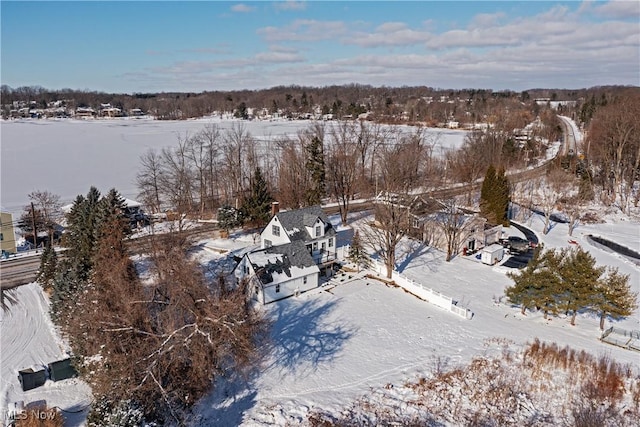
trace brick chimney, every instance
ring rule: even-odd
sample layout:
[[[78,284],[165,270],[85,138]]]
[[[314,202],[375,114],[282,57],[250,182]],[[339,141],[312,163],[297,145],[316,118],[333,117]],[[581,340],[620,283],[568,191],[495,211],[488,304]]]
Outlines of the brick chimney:
[[[279,202],[275,201],[271,203],[271,215],[272,217],[276,215],[279,211]]]

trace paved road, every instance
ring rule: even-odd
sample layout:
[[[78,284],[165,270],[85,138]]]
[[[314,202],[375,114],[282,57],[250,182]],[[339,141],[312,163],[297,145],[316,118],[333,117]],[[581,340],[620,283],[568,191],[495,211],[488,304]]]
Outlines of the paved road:
[[[569,121],[570,119],[566,117],[562,116],[557,116],[561,123],[563,130],[564,139],[564,143],[562,147],[561,154],[564,156],[577,154],[578,146],[578,142],[572,125]]]

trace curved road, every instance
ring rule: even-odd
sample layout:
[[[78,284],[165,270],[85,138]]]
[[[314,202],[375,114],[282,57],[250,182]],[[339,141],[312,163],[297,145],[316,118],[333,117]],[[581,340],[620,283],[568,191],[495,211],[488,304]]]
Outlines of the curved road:
[[[583,141],[578,141],[578,139],[571,119],[567,117],[558,115],[557,116],[561,123],[562,129],[563,127],[564,142],[562,146],[562,155],[564,156],[578,154],[578,146]]]

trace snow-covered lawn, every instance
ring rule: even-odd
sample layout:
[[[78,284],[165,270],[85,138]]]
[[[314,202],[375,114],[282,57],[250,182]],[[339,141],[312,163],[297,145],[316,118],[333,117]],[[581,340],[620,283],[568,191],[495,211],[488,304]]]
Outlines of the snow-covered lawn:
[[[587,351],[595,356],[608,355],[620,363],[630,364],[640,371],[640,354],[599,342],[598,318],[590,315],[580,315],[574,328],[567,318],[558,317],[545,321],[540,314],[527,312],[525,317],[500,298],[511,281],[500,266],[491,267],[462,256],[445,263],[443,253],[420,246],[417,251],[398,260],[398,270],[417,281],[452,297],[475,314],[471,320],[465,320],[419,299],[401,289],[355,274],[341,282],[338,277],[322,288],[265,307],[265,312],[274,321],[270,348],[265,348],[265,361],[249,378],[221,383],[197,408],[193,424],[224,425],[281,425],[300,422],[315,408],[337,413],[356,399],[371,392],[383,391],[391,385],[398,388],[420,376],[466,364],[476,357],[498,355],[504,343],[516,352],[535,339]],[[84,408],[90,401],[90,390],[80,380],[68,380],[23,393],[17,379],[17,369],[47,363],[64,357],[66,349],[54,332],[47,314],[49,305],[38,285],[32,284],[16,289],[18,304],[2,317],[2,391],[0,404],[21,400],[27,402],[43,399],[62,408]],[[601,265],[617,266],[623,273],[630,274],[633,291],[640,292],[640,268],[624,257],[590,245],[585,238],[585,234],[596,234],[634,248],[638,248],[638,223],[621,221],[579,227],[572,239],[590,251]],[[193,250],[194,257],[213,270],[221,266],[231,269],[230,256],[253,245],[253,234],[232,233],[229,239],[208,239],[200,241]],[[543,219],[535,215],[523,223],[534,229],[548,248],[570,246],[566,225],[558,223],[547,236],[542,235]],[[615,325],[627,329],[640,329],[638,312]],[[71,425],[77,425],[83,419],[82,414],[70,417]]]
[[[31,402],[46,400],[48,407],[56,406],[62,410],[68,426],[78,426],[84,423],[91,400],[91,392],[89,386],[79,379],[71,379],[55,382],[47,381],[44,386],[23,392],[18,377],[18,371],[31,367],[40,369],[48,364],[68,357],[67,348],[54,329],[49,316],[49,303],[39,284],[32,283],[15,289],[10,294],[16,301],[7,312],[0,311],[0,414],[4,415],[9,404],[16,402],[27,404]]]
[[[359,397],[372,390],[381,390],[390,384],[398,387],[420,375],[427,375],[437,369],[448,369],[468,363],[475,357],[496,355],[503,347],[495,343],[507,343],[512,350],[522,349],[536,338],[585,351],[597,357],[606,355],[623,364],[630,364],[640,373],[640,354],[599,342],[600,331],[597,317],[585,314],[578,317],[577,326],[571,327],[567,318],[560,317],[544,320],[541,314],[527,312],[526,316],[500,298],[511,281],[504,273],[506,268],[491,267],[460,256],[447,264],[441,252],[422,247],[418,251],[398,261],[399,270],[409,277],[458,300],[458,305],[470,308],[474,314],[472,320],[465,320],[421,300],[395,287],[388,286],[379,281],[358,277],[267,306],[266,311],[274,321],[272,348],[265,364],[248,382],[223,385],[198,408],[198,417],[193,423],[261,425],[279,425],[302,422],[313,408],[338,412]],[[634,292],[640,291],[640,268],[624,258],[592,246],[586,246],[600,264],[620,267],[621,272],[629,274]],[[591,232],[612,238],[632,232],[628,243],[639,244],[633,236],[638,224],[593,224],[574,236],[578,243],[588,245],[579,233]],[[528,224],[539,234],[547,247],[569,247],[566,225],[558,224],[546,237],[541,234],[543,219],[534,216]],[[615,325],[627,329],[640,329],[638,312]]]

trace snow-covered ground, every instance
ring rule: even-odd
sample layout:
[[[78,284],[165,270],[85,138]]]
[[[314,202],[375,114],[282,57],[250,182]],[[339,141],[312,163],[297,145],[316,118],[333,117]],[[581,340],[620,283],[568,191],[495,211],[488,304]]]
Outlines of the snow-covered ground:
[[[11,290],[11,297],[16,301],[7,312],[0,311],[0,417],[0,425],[6,421],[4,417],[9,404],[16,402],[27,404],[31,402],[45,400],[49,407],[57,407],[62,410],[68,426],[78,426],[84,424],[91,399],[91,392],[89,386],[79,379],[71,379],[55,382],[47,381],[44,386],[23,392],[18,377],[18,370],[30,368],[41,369],[51,363],[68,357],[67,348],[56,332],[50,320],[48,299],[38,284],[33,283]]]
[[[500,266],[491,267],[461,256],[447,264],[442,253],[420,246],[417,251],[398,260],[398,270],[417,281],[453,297],[460,306],[468,307],[474,314],[472,320],[465,320],[419,299],[401,289],[355,274],[313,291],[267,306],[265,311],[274,321],[271,344],[263,365],[249,378],[221,384],[197,408],[192,425],[281,425],[301,422],[314,408],[337,413],[356,399],[373,391],[383,391],[389,384],[399,387],[421,375],[466,364],[476,357],[497,355],[505,342],[516,351],[536,339],[586,351],[596,356],[607,355],[640,371],[640,357],[638,353],[601,343],[597,317],[580,314],[576,326],[570,326],[569,319],[561,317],[544,320],[540,314],[527,312],[526,316],[500,298],[511,281]],[[26,393],[21,392],[16,375],[18,369],[59,359],[65,355],[65,349],[51,327],[46,299],[36,284],[17,289],[18,304],[2,317],[2,403],[22,400],[26,402],[43,399],[61,407],[82,408],[90,401],[90,392],[85,384],[76,380],[54,383]],[[633,291],[640,292],[640,268],[624,257],[590,245],[583,236],[596,234],[635,248],[640,244],[637,223],[619,221],[578,227],[572,239],[592,252],[599,264],[615,266],[630,276]],[[213,270],[221,266],[231,268],[230,255],[253,245],[254,235],[232,233],[229,239],[206,239],[197,243],[193,251],[195,259]],[[535,230],[548,248],[570,246],[566,225],[558,223],[547,236],[542,235],[543,219],[536,215],[523,222]],[[640,319],[637,312],[629,318],[612,324],[622,328],[640,330]],[[517,230],[507,230],[509,234],[518,234]]]
[[[471,359],[497,351],[494,342],[509,342],[512,347],[521,348],[536,338],[600,355],[605,354],[640,371],[639,354],[599,342],[598,318],[581,314],[573,328],[568,319],[560,317],[544,320],[540,314],[528,312],[526,316],[500,299],[511,282],[502,266],[490,267],[461,256],[445,263],[443,253],[421,246],[416,252],[398,258],[398,270],[408,277],[452,297],[475,314],[469,321],[424,302],[400,289],[358,275],[264,308],[274,321],[271,346],[263,365],[250,378],[222,384],[198,406],[193,425],[280,425],[299,422],[314,408],[337,412],[368,391],[382,389],[388,384],[401,385],[423,373],[468,363]],[[2,205],[19,210],[25,202],[26,194],[35,189],[49,190],[69,200],[96,184],[102,191],[115,186],[128,197],[136,196],[133,182],[139,155],[149,148],[172,145],[180,134],[196,132],[215,119],[180,122],[130,121],[19,121],[2,123]],[[47,300],[37,284],[29,284],[14,291],[18,303],[0,317],[0,412],[11,402],[46,399],[49,404],[72,410],[83,409],[90,401],[89,386],[75,379],[52,384],[24,393],[17,379],[17,370],[62,359],[67,350],[49,322]],[[640,251],[640,226],[620,215],[603,224],[579,225],[571,239],[589,250],[601,265],[615,266],[629,276],[634,292],[640,292],[640,267],[622,256],[589,244],[585,236],[595,234]],[[194,256],[213,271],[220,265],[230,268],[229,256],[255,244],[253,235],[232,234],[231,239],[203,239],[194,249]],[[536,231],[547,247],[570,247],[566,224],[556,224],[547,236],[542,235],[543,219],[535,214],[522,222]],[[255,137],[294,134],[308,122],[247,122],[248,129]],[[639,312],[615,325],[627,329],[640,330]],[[444,132],[444,140],[454,145],[462,143],[465,134]],[[84,414],[66,415],[69,425],[81,425]],[[227,127],[232,122],[217,122]]]
[[[0,122],[1,147],[0,190],[2,207],[10,212],[19,213],[28,202],[27,194],[35,190],[46,190],[61,196],[63,203],[71,203],[78,194],[85,194],[92,184],[103,193],[114,187],[126,197],[135,199],[138,192],[134,179],[140,166],[139,157],[151,148],[159,149],[177,144],[178,138],[196,134],[208,124],[216,124],[223,132],[234,126],[241,125],[261,143],[285,136],[295,137],[299,131],[312,125],[311,121],[241,121],[211,117],[196,120],[178,121],[159,121],[148,119],[120,119],[98,120],[54,119],[43,120],[29,119]],[[467,132],[458,130],[438,129],[429,129],[429,141],[434,143],[434,154],[442,154],[448,150],[461,145]],[[330,127],[334,122],[326,122]]]
[[[527,312],[526,316],[520,315],[518,307],[512,307],[502,299],[505,287],[512,283],[501,266],[491,267],[462,256],[445,263],[443,253],[421,246],[418,251],[398,260],[398,270],[413,279],[454,298],[460,306],[468,307],[475,314],[471,320],[465,320],[416,298],[400,289],[357,275],[350,279],[268,306],[265,310],[275,320],[271,353],[261,370],[249,381],[223,385],[199,406],[194,424],[282,425],[300,423],[314,407],[337,414],[357,398],[372,390],[381,390],[390,383],[397,386],[438,369],[448,369],[468,363],[475,357],[493,354],[501,348],[490,343],[507,342],[515,351],[538,339],[586,351],[596,356],[609,355],[618,362],[631,364],[640,373],[640,354],[599,342],[600,331],[597,317],[588,315],[579,315],[576,326],[570,326],[568,318],[558,317],[545,321],[541,314]],[[579,227],[572,239],[583,245],[596,257],[598,264],[616,266],[625,274],[629,274],[633,291],[640,292],[640,270],[635,264],[616,254],[590,246],[582,236],[591,233],[614,239],[624,235],[624,243],[636,248],[640,242],[637,223],[611,223]],[[548,248],[570,246],[566,224],[557,224],[546,237],[542,235],[543,219],[534,215],[526,224],[535,230]],[[637,311],[633,316],[614,324],[619,327],[640,330],[640,321]],[[214,239],[205,244],[214,247],[218,245]],[[518,230],[507,230],[507,234],[519,234]],[[607,322],[606,328],[615,323]]]

